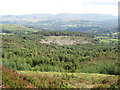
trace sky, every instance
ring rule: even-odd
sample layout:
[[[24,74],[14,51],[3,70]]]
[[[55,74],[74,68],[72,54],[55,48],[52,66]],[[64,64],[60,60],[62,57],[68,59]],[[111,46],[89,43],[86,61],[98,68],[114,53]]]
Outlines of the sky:
[[[47,13],[51,14],[66,13],[73,13],[82,14],[89,13],[106,14],[111,14],[117,16],[118,14],[118,1],[120,0],[0,0],[0,15],[17,15],[32,14]]]

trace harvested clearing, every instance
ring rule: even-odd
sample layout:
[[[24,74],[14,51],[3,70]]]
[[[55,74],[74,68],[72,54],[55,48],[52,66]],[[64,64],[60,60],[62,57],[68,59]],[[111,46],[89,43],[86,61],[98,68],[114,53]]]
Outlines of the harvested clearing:
[[[87,40],[83,37],[78,36],[80,37],[76,36],[47,36],[46,38],[41,40],[41,43],[51,44],[52,43],[60,45],[70,45],[83,44],[91,43],[91,42]]]

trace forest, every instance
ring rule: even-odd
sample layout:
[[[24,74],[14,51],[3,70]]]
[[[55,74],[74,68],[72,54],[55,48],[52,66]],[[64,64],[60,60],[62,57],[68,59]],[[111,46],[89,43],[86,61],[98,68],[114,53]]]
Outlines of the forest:
[[[29,33],[25,33],[28,31],[24,32],[21,28],[21,32],[17,33],[14,33],[14,31],[8,34],[3,35],[2,40],[3,47],[2,58],[3,65],[4,65],[14,70],[19,70],[42,71],[49,71],[64,72],[68,72],[87,73],[99,73],[104,74],[119,75],[120,73],[119,69],[118,69],[120,66],[118,56],[118,43],[117,41],[105,42],[100,42],[100,38],[96,38],[94,35],[87,33],[77,32],[57,31],[38,30],[37,32],[33,32],[30,28],[29,31]],[[83,37],[91,43],[85,44],[77,43],[79,44],[73,45],[61,45],[54,43],[48,44],[39,42],[49,36],[68,36],[73,37],[71,36]],[[7,31],[6,29],[6,32],[3,28],[3,32],[6,33]]]

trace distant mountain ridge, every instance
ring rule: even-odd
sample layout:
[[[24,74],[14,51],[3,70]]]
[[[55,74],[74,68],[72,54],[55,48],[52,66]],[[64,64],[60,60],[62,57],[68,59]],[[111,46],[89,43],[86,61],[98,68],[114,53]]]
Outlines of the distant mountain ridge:
[[[54,20],[61,20],[59,21],[64,20],[83,20],[96,21],[111,20],[116,19],[119,17],[108,14],[79,14],[65,13],[61,13],[59,14],[37,14],[23,15],[2,15],[1,14],[0,19],[2,19],[2,21],[27,21],[34,22],[39,21]]]
[[[39,14],[23,15],[4,15],[0,16],[0,19],[2,19],[2,21],[0,21],[0,24],[14,24],[27,27],[37,29],[53,30],[56,31],[77,31],[82,32],[97,33],[101,33],[105,32],[107,33],[111,31],[117,31],[118,22],[118,18],[119,17],[108,14],[76,14],[66,13],[63,13],[59,14]]]

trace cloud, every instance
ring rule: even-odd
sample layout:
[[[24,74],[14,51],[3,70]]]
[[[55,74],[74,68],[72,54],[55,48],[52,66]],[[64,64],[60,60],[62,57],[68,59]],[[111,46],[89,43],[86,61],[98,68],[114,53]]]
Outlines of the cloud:
[[[67,12],[70,13],[103,13],[107,14],[106,13],[110,14],[117,15],[117,6],[118,0],[1,0],[0,5],[0,14],[25,14],[42,13],[54,13],[52,14],[61,13]]]
[[[85,0],[84,3],[84,4],[89,5],[118,5],[119,0]]]

